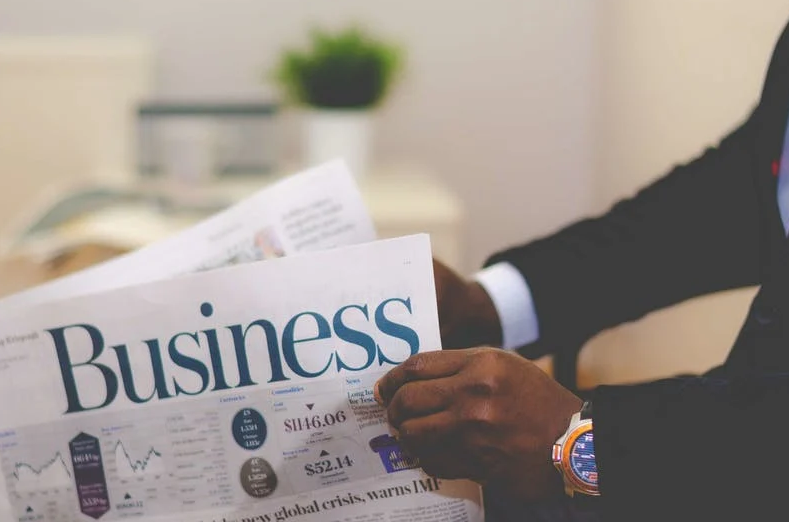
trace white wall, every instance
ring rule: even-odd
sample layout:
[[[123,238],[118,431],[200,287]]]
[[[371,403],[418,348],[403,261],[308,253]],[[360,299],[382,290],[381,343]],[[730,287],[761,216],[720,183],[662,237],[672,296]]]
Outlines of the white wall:
[[[672,165],[695,157],[703,148],[716,142],[745,117],[757,101],[772,48],[789,17],[789,3],[785,0],[654,0],[650,1],[602,0],[599,4],[600,50],[600,97],[594,126],[597,131],[596,206],[599,210],[667,171]],[[744,318],[753,289],[698,299],[600,335],[583,350],[581,369],[597,383],[639,380],[687,371],[698,372],[722,362]]]
[[[161,96],[181,98],[246,97],[270,91],[262,84],[265,71],[283,45],[303,41],[308,22],[338,24],[354,20],[367,23],[382,34],[403,42],[410,53],[408,73],[379,118],[377,148],[380,159],[422,161],[430,165],[458,191],[468,207],[465,270],[473,270],[495,249],[542,234],[588,211],[590,201],[591,145],[591,90],[593,83],[594,3],[569,0],[451,0],[379,2],[360,0],[140,0],[125,2],[98,0],[70,0],[66,3],[47,0],[0,0],[0,33],[142,33],[150,35],[159,51],[158,85]],[[290,150],[295,148],[295,133],[289,120]]]

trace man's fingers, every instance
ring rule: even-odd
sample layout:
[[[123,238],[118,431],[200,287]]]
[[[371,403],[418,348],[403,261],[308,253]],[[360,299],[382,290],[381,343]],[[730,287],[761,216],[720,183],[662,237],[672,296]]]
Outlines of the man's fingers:
[[[452,402],[453,386],[453,377],[444,377],[436,379],[410,382],[405,384],[396,391],[387,408],[388,419],[391,426],[398,430],[401,423],[411,418],[427,416],[445,409]]]
[[[456,419],[453,414],[445,410],[431,415],[409,419],[401,423],[398,431],[400,439],[408,449],[414,452],[418,457],[420,453],[424,453],[424,449],[436,446],[440,442],[453,433],[455,429]]]
[[[467,355],[462,351],[437,351],[421,353],[411,356],[404,362],[391,370],[378,381],[375,386],[375,399],[384,406],[388,405],[399,388],[409,382],[445,377],[455,374],[462,368]]]

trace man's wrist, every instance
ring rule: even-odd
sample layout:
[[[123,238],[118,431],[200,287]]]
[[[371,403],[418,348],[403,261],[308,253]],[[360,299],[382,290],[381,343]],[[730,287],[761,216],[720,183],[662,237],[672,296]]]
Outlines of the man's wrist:
[[[464,320],[465,328],[468,344],[472,346],[483,345],[502,347],[502,328],[498,313],[490,296],[480,283],[473,281],[468,283],[466,300],[467,304]]]
[[[508,350],[520,348],[539,340],[539,326],[535,306],[528,283],[522,273],[509,262],[500,262],[485,268],[474,275],[474,279],[482,288],[486,294],[485,298],[492,304],[495,312],[498,329],[496,334],[499,339],[496,345]]]

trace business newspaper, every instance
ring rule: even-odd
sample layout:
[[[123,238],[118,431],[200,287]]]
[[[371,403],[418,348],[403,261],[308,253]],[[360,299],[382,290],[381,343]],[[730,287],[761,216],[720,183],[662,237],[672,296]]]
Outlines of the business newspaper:
[[[258,260],[277,258],[296,253],[313,251],[374,240],[376,236],[374,227],[356,184],[344,161],[334,160],[289,176],[261,190],[229,208],[169,238],[99,265],[10,296],[0,299],[0,312],[16,307],[35,304],[118,287],[174,277],[183,274]]]
[[[414,353],[441,349],[430,245],[424,234],[239,265],[17,308],[0,315],[0,461],[5,520],[59,522],[140,519],[148,521],[230,522],[255,521],[483,521],[480,487],[471,482],[443,480],[424,475],[417,462],[390,434],[383,411],[373,399],[373,384],[379,376]]]

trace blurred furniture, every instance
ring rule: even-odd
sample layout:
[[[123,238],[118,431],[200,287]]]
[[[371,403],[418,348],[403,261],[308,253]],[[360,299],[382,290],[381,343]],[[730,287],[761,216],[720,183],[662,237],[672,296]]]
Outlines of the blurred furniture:
[[[178,208],[161,202],[169,187],[160,185],[164,180],[139,178],[122,189],[96,186],[64,196],[55,204],[40,210],[40,215],[30,223],[17,244],[8,250],[0,263],[5,262],[6,268],[0,267],[0,295],[5,295],[106,259],[123,252],[142,247],[179,231],[234,203],[296,169],[266,176],[247,175],[216,177],[193,189],[189,199],[194,204]],[[358,185],[381,239],[422,232],[430,234],[434,255],[456,269],[461,267],[461,232],[463,209],[458,197],[429,169],[420,165],[403,164],[377,167]]]
[[[134,172],[134,139],[137,102],[149,94],[152,72],[152,51],[145,40],[132,38],[9,37],[4,35],[0,40],[0,174],[4,183],[0,198],[0,239],[13,234],[19,224],[27,221],[26,210],[49,193],[55,198],[60,196],[63,185],[70,186],[79,181],[112,181]]]
[[[268,174],[274,171],[279,153],[279,122],[276,117],[279,111],[278,103],[266,100],[222,101],[207,100],[177,101],[158,100],[141,103],[138,109],[138,153],[139,173],[148,176],[169,176],[183,179],[187,181],[216,176],[243,174],[248,175]]]

